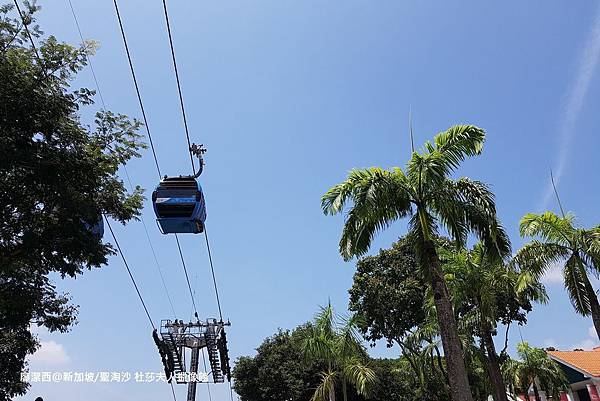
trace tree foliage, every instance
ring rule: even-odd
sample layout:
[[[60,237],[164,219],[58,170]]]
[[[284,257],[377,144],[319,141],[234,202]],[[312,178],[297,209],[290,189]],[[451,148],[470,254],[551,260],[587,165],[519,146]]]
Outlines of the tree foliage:
[[[233,370],[234,388],[243,401],[277,401],[281,400],[300,401],[309,401],[318,383],[318,377],[320,370],[318,366],[309,364],[305,361],[301,346],[307,327],[301,326],[292,331],[280,331],[271,337],[265,339],[257,349],[257,354],[253,357],[243,356],[238,359]]]
[[[256,355],[251,357],[245,356],[238,358],[233,372],[235,389],[242,401],[310,401],[320,381],[320,374],[324,367],[305,360],[302,343],[311,324],[307,324],[290,331],[281,331],[266,339],[257,349]],[[378,381],[372,386],[369,401],[414,401],[416,396],[421,401],[449,401],[449,396],[440,385],[440,378],[433,375],[428,376],[428,390],[418,393],[418,380],[406,358],[390,359],[369,359],[369,366],[373,369]],[[367,399],[357,394],[352,388],[348,388],[348,401],[366,401]],[[423,364],[429,366],[429,358],[424,358]]]
[[[48,276],[74,277],[91,268],[102,267],[113,250],[109,243],[104,243],[92,229],[102,223],[102,216],[106,215],[123,223],[138,216],[143,200],[141,188],[129,194],[117,174],[119,167],[138,154],[143,145],[137,132],[141,124],[124,116],[106,111],[97,113],[92,127],[84,125],[78,115],[81,107],[93,104],[93,91],[84,88],[71,90],[71,82],[87,62],[86,48],[77,48],[60,42],[52,36],[45,37],[35,22],[34,14],[38,8],[27,3],[24,19],[38,45],[39,58],[31,47],[21,19],[11,5],[0,6],[0,221],[0,352],[0,398],[5,399],[25,392],[28,386],[20,380],[21,373],[26,367],[25,358],[39,347],[38,340],[29,330],[32,323],[52,331],[67,331],[75,321],[76,310],[68,295],[59,292]]]
[[[419,270],[413,246],[407,238],[401,238],[388,249],[381,249],[378,255],[361,258],[357,263],[352,287],[349,291],[350,296],[349,309],[359,317],[358,324],[365,338],[373,343],[381,339],[386,339],[389,347],[395,341],[400,341],[412,329],[423,324],[425,320],[425,297],[426,291],[423,285],[423,278]]]

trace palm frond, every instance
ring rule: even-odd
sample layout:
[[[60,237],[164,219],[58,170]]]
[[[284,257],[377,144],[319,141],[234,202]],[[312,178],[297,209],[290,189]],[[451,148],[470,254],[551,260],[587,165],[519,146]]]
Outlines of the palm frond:
[[[519,280],[518,287],[519,291],[523,290],[526,286],[540,280],[546,271],[552,266],[562,262],[568,257],[571,251],[570,249],[562,245],[554,243],[545,243],[537,240],[533,240],[522,247],[513,258],[509,265],[518,269],[521,273]]]
[[[338,373],[334,371],[325,371],[320,374],[320,378],[321,380],[314,393],[310,401],[335,401],[335,392],[336,384],[339,379],[338,377]]]
[[[408,180],[415,189],[417,197],[421,197],[422,193],[429,188],[434,188],[440,186],[444,181],[451,171],[441,153],[437,152],[423,154],[415,152],[412,156],[407,165],[407,171],[406,175]]]
[[[588,316],[591,312],[591,308],[589,296],[586,286],[586,282],[588,279],[585,267],[575,253],[566,261],[564,269],[564,284],[572,304],[576,311],[583,316]]]
[[[486,252],[495,257],[503,258],[509,255],[511,251],[510,239],[497,218],[494,196],[484,183],[463,178],[455,181],[446,178],[443,185],[434,189],[428,194],[429,204],[432,209],[446,227],[459,247],[465,246],[468,233],[473,233],[483,242]]]
[[[600,228],[594,228],[586,230],[582,230],[581,236],[582,242],[581,249],[582,247],[582,252],[588,259],[587,263],[590,270],[595,271],[596,274],[600,273]]]
[[[343,358],[351,356],[360,356],[365,358],[369,357],[361,344],[361,338],[357,328],[356,319],[357,319],[356,315],[351,315],[353,316],[340,318],[342,324],[338,332],[336,344],[338,354]]]
[[[467,224],[463,207],[456,206],[463,203],[454,187],[453,182],[447,180],[445,185],[441,185],[436,188],[431,190],[425,197],[428,201],[429,209],[438,217],[439,221],[446,229],[455,243],[457,249],[463,248],[467,241],[467,237],[470,230]]]
[[[374,384],[377,383],[377,377],[374,370],[360,360],[356,359],[348,362],[344,367],[343,374],[347,381],[353,385],[359,395],[368,396]]]
[[[435,145],[435,150],[442,154],[447,164],[453,169],[457,168],[463,160],[467,157],[478,155],[482,152],[483,146],[485,139],[485,130],[472,125],[456,125],[451,127],[447,130],[436,135],[434,139]]]
[[[367,252],[375,233],[387,227],[394,221],[411,214],[411,193],[402,169],[386,170],[374,167],[369,169],[357,170],[352,170],[347,180],[329,190],[322,198],[322,205],[324,213],[329,214],[339,213],[351,198],[352,203],[346,219],[340,243],[340,252],[346,261],[355,256],[359,256]]]
[[[318,360],[327,363],[335,363],[335,356],[334,345],[330,339],[315,331],[314,331],[304,338],[301,344],[304,357],[308,361]]]
[[[335,322],[336,318],[335,313],[333,307],[329,301],[326,307],[321,306],[320,311],[316,314],[315,319],[315,328],[322,334],[326,337],[333,337],[335,332]]]
[[[573,222],[574,216],[570,215],[563,217],[557,216],[554,212],[547,211],[541,214],[530,213],[525,215],[520,222],[520,233],[522,237],[539,237],[547,242],[552,242],[567,246],[571,244],[574,232]]]
[[[326,307],[322,307],[315,317],[314,323],[308,326],[301,344],[303,353],[306,360],[318,360],[330,364],[335,363],[335,316],[330,302]]]

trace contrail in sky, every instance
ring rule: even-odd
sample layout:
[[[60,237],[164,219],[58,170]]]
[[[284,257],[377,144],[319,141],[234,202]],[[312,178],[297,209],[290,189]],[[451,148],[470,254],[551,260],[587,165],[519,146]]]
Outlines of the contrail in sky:
[[[576,74],[571,81],[565,93],[565,106],[559,124],[559,146],[557,159],[553,167],[555,180],[557,187],[560,182],[566,166],[571,143],[575,134],[575,128],[578,116],[582,107],[597,65],[600,59],[600,6],[596,12],[590,31],[577,64]],[[540,209],[546,209],[553,196],[553,188],[549,178]]]

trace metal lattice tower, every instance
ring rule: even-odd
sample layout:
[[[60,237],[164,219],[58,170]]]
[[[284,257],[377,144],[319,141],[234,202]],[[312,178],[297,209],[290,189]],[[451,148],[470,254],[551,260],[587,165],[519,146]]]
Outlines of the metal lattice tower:
[[[225,327],[230,326],[230,322],[217,321],[217,319],[208,319],[204,321],[200,321],[185,323],[181,320],[161,320],[160,333],[155,330],[152,335],[159,350],[167,378],[170,383],[174,377],[177,384],[188,384],[187,401],[195,401],[197,382],[208,382],[211,375],[213,383],[222,383],[226,380],[231,381],[231,375]],[[207,350],[211,371],[205,375],[199,374],[198,370],[200,353],[203,348]],[[190,356],[189,371],[186,371],[186,349]]]

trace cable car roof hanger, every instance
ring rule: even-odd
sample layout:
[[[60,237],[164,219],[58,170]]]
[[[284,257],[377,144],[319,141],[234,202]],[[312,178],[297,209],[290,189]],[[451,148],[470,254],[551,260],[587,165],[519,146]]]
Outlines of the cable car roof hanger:
[[[192,144],[188,150],[199,159],[199,166],[198,171],[194,171],[193,175],[169,177],[165,175],[151,195],[159,229],[163,234],[176,233],[191,233],[195,234],[203,232],[206,218],[206,206],[203,191],[196,179],[203,173],[204,163],[203,155],[207,150],[201,145]]]

